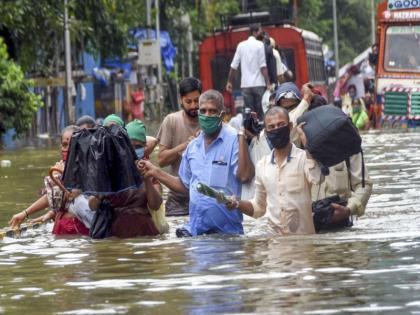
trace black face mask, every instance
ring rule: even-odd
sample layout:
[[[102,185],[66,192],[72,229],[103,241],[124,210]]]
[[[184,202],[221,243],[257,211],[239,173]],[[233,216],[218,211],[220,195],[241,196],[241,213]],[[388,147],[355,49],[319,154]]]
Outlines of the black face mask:
[[[270,143],[271,143],[272,147],[276,149],[280,149],[285,148],[290,141],[290,130],[288,125],[269,131],[266,132],[267,138]]]
[[[198,115],[198,108],[194,109],[187,110],[184,108],[183,108],[185,113],[190,117],[192,118],[196,118]]]

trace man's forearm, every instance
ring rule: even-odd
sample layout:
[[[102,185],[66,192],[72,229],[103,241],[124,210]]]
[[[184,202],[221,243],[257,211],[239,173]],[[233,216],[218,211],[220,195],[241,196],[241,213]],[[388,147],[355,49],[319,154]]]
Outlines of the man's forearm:
[[[179,177],[176,177],[169,174],[160,169],[158,169],[154,175],[156,179],[157,179],[163,184],[169,188],[170,190],[181,193],[186,194],[188,193],[188,190],[184,185]]]
[[[150,178],[149,179],[145,179],[145,184],[147,200],[147,204],[150,210],[158,210],[160,207],[162,203],[162,197],[158,189],[152,182]]]
[[[251,217],[253,217],[254,213],[254,209],[252,204],[250,201],[244,200],[240,200],[238,204],[238,209],[243,213]]]
[[[186,143],[183,143],[171,149],[165,149],[160,151],[158,155],[158,162],[160,167],[162,167],[170,165],[174,162],[180,157],[180,153],[182,153],[185,149],[187,147]]]
[[[248,146],[246,142],[245,137],[244,135],[240,135],[239,138],[239,145],[238,164],[237,177],[242,183],[249,182],[255,175],[255,169],[253,164],[249,156]]]
[[[264,78],[266,85],[267,86],[271,85],[270,84],[270,80],[269,79],[267,67],[262,67],[261,70],[261,72]]]
[[[235,69],[231,68],[230,69],[227,82],[230,83],[232,83],[235,77],[236,71]]]

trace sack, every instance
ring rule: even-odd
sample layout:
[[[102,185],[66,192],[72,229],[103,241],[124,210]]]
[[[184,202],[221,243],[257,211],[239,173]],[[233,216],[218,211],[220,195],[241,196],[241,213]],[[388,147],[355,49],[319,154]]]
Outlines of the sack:
[[[135,162],[137,158],[126,132],[122,127],[116,125],[106,126],[107,127],[100,126],[96,128],[88,129],[83,129],[74,133],[71,138],[70,146],[63,177],[64,186],[69,190],[74,189],[79,189],[85,194],[96,194],[107,195],[117,193],[127,189],[140,187],[141,179],[136,167]]]
[[[89,232],[89,236],[93,239],[102,239],[110,236],[110,232],[112,223],[112,216],[113,212],[110,201],[106,200],[102,200],[102,201],[99,207],[95,212],[91,226]]]
[[[156,228],[159,232],[161,234],[163,234],[169,232],[169,225],[166,219],[165,212],[165,206],[163,202],[162,204],[158,210],[149,210],[149,212],[152,218],[152,220]]]
[[[332,223],[333,213],[334,215],[334,208],[330,206],[332,202],[343,206],[347,206],[347,201],[341,198],[337,195],[335,195],[321,200],[316,201],[312,203],[312,210],[314,226],[317,233],[322,230],[331,230],[346,227],[351,227],[353,224],[350,218],[345,221],[338,224]]]
[[[350,118],[345,115],[342,110],[332,105],[325,105],[308,112],[298,118],[297,123],[307,122],[303,128],[307,141],[306,148],[316,161],[326,167],[330,167],[343,161],[355,154],[361,152],[361,138],[357,129],[353,124]]]

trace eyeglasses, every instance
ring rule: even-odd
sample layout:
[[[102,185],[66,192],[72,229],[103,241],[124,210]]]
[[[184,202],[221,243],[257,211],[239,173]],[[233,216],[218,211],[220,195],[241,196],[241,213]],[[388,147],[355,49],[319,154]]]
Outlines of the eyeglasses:
[[[200,114],[204,115],[208,114],[210,116],[215,116],[219,114],[219,110],[217,109],[212,108],[208,109],[204,108],[200,108],[199,111]]]

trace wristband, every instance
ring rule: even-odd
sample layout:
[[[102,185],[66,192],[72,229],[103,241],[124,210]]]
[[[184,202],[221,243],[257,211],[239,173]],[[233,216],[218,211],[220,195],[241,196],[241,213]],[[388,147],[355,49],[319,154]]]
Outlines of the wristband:
[[[26,209],[24,210],[25,216],[26,219],[27,217],[28,219],[29,215]]]

